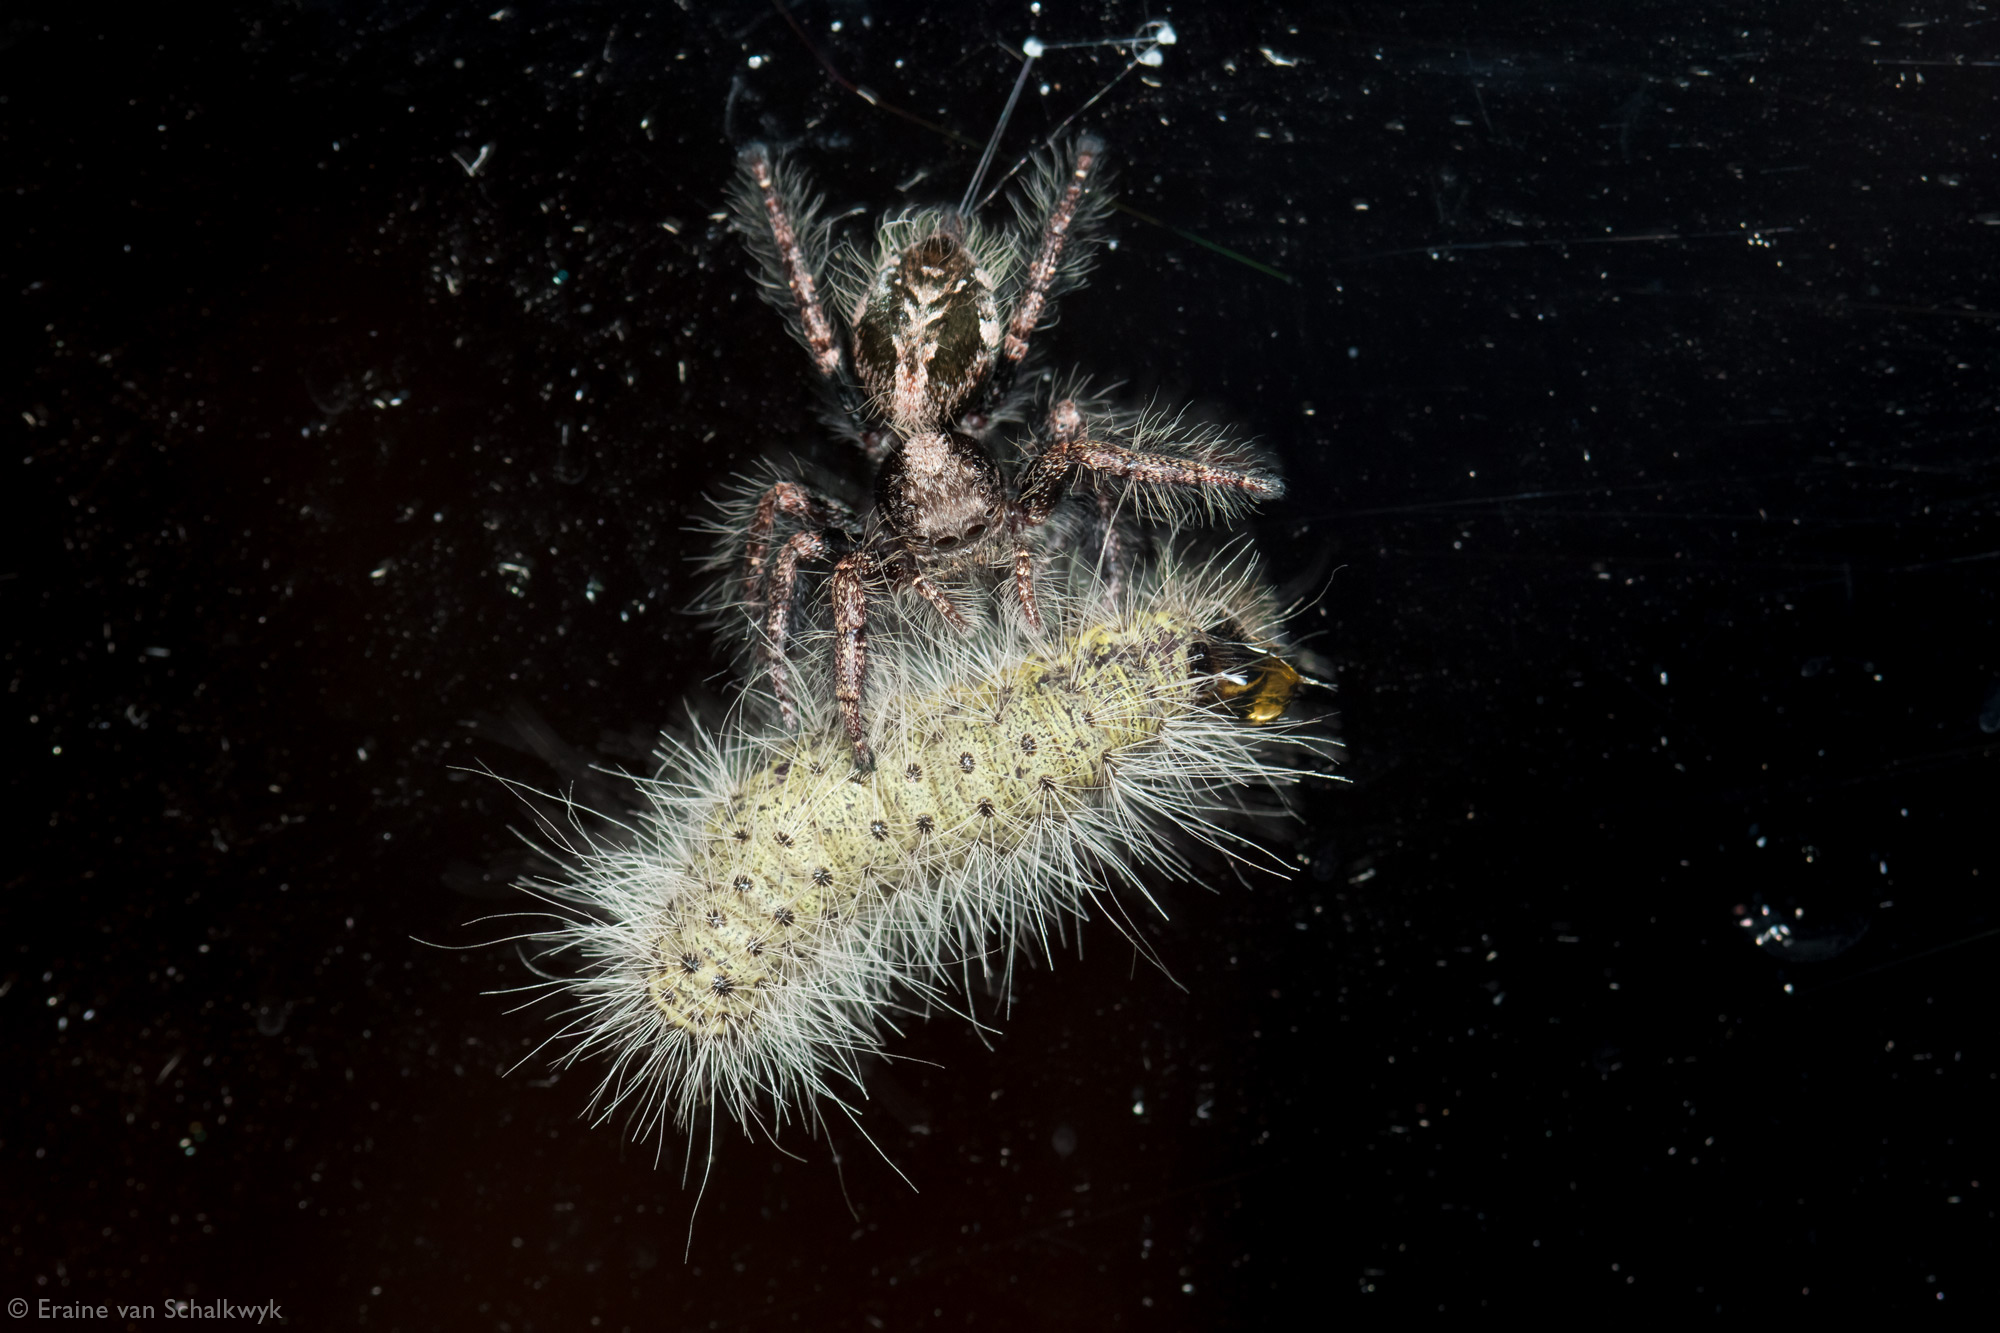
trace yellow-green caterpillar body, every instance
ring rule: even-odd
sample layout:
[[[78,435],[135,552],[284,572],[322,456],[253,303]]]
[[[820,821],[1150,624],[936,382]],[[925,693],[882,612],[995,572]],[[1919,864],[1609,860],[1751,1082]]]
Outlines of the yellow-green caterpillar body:
[[[569,878],[537,887],[581,912],[542,941],[581,956],[581,975],[560,983],[572,996],[566,1061],[601,1054],[611,1060],[598,1106],[631,1109],[639,1136],[708,1111],[747,1124],[817,1119],[841,1083],[858,1084],[858,1058],[880,1048],[893,1015],[941,1001],[965,969],[1006,965],[1016,942],[1045,939],[1113,879],[1135,883],[1141,867],[1173,873],[1182,865],[1170,827],[1203,839],[1237,842],[1215,820],[1240,802],[1242,788],[1289,784],[1301,774],[1279,751],[1323,752],[1326,745],[1278,720],[1301,678],[1276,654],[1277,626],[1260,582],[1245,561],[1198,563],[1168,557],[1110,593],[1080,564],[1052,582],[1054,615],[1039,635],[1017,618],[995,618],[963,636],[916,619],[890,620],[877,636],[871,771],[859,771],[829,699],[817,699],[798,734],[746,725],[672,749],[625,846],[568,837]]]

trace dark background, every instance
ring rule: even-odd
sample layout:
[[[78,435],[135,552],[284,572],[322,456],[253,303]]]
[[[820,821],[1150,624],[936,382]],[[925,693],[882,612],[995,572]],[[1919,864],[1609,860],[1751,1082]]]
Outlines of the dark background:
[[[844,91],[770,5],[237,4],[105,19],[68,5],[6,20],[0,63],[6,202],[4,673],[9,839],[3,940],[5,1291],[67,1301],[274,1300],[307,1327],[1248,1327],[1295,1309],[1916,1309],[1993,1303],[1996,1075],[1990,992],[2000,660],[1995,618],[2000,181],[1992,138],[2000,25],[1989,5],[1675,4],[995,7],[961,18],[886,5],[798,3],[798,24],[839,72],[959,142]],[[1294,490],[1254,525],[1274,574],[1327,590],[1303,627],[1333,675],[1352,786],[1317,790],[1265,838],[1299,867],[1291,880],[1160,887],[1172,920],[1139,916],[1169,978],[1098,921],[1054,968],[1031,969],[992,1048],[950,1017],[916,1028],[872,1078],[867,1125],[914,1191],[854,1133],[723,1143],[692,1234],[680,1156],[581,1120],[597,1073],[521,1062],[550,1026],[491,992],[532,980],[492,915],[518,909],[526,807],[478,768],[616,803],[589,765],[640,768],[656,732],[732,692],[694,617],[702,497],[771,454],[817,453],[808,370],[716,217],[744,138],[791,144],[840,211],[957,197],[1016,70],[999,42],[1124,34],[1164,11],[1181,42],[1084,116],[1115,147],[1122,199],[1114,249],[1047,341],[1054,359],[1236,423],[1281,458]],[[1050,55],[1007,137],[1009,162],[1117,72],[1107,52]]]

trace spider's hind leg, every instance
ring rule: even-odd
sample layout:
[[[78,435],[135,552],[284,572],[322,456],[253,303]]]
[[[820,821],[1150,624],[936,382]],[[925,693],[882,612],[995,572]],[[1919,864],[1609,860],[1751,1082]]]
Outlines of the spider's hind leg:
[[[864,397],[856,383],[843,345],[841,330],[821,293],[830,241],[830,224],[820,217],[821,199],[806,197],[793,169],[763,143],[751,143],[739,153],[740,178],[731,198],[735,226],[758,265],[764,297],[783,314],[859,435],[864,431]]]
[[[1111,204],[1101,179],[1106,146],[1096,134],[1082,134],[1064,158],[1046,158],[1020,207],[1023,224],[1039,225],[1040,239],[1020,280],[986,398],[994,406],[1010,391],[1027,356],[1033,334],[1048,319],[1053,298],[1079,284],[1093,259],[1092,235]]]
[[[738,155],[742,178],[733,197],[735,225],[762,268],[766,297],[795,321],[794,328],[821,373],[831,378],[841,372],[843,359],[835,327],[817,291],[826,242],[826,226],[817,218],[817,201],[806,202],[792,185],[789,174],[763,143],[751,143]]]

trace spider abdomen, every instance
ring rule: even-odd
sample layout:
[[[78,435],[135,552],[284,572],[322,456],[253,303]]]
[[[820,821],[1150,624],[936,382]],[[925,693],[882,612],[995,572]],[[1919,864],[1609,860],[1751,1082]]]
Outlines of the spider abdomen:
[[[854,316],[853,356],[856,375],[886,417],[906,433],[953,421],[989,373],[1000,344],[1002,327],[992,278],[955,237],[938,230],[905,247],[879,271]]]

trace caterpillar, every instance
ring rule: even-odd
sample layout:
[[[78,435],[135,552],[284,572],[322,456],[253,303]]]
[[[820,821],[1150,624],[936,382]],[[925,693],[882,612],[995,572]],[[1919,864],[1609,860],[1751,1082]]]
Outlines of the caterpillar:
[[[640,783],[641,809],[620,841],[589,833],[581,811],[548,831],[567,873],[531,887],[572,914],[537,938],[548,955],[569,955],[570,977],[544,983],[567,994],[559,1062],[609,1061],[593,1104],[599,1120],[625,1109],[637,1139],[692,1125],[700,1113],[771,1132],[794,1117],[815,1128],[828,1104],[854,1114],[840,1090],[861,1085],[860,1058],[881,1049],[898,1016],[946,1004],[974,968],[1009,967],[1016,943],[1047,940],[1109,884],[1139,885],[1140,871],[1184,872],[1167,824],[1242,855],[1250,848],[1218,821],[1247,787],[1280,788],[1302,776],[1284,748],[1324,758],[1328,743],[1283,720],[1303,677],[1279,654],[1275,608],[1247,558],[1195,559],[1171,553],[1109,585],[1087,561],[1055,561],[1043,632],[999,611],[966,634],[938,635],[918,616],[887,618],[877,632],[882,700],[871,718],[872,769],[859,769],[829,691],[803,699],[805,722],[795,734],[751,721],[664,746],[660,776]]]

